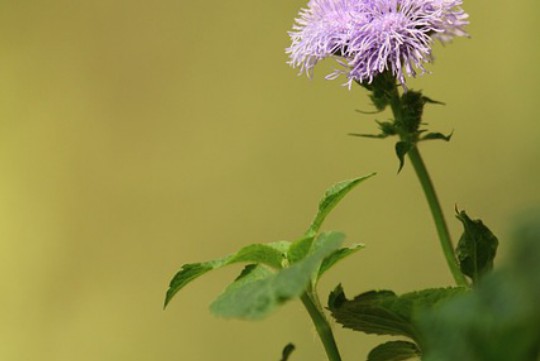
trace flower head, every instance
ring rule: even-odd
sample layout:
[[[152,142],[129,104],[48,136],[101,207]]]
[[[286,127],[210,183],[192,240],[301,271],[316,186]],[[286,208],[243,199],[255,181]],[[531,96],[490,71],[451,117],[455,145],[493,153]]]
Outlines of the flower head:
[[[405,87],[405,74],[414,77],[418,72],[425,73],[424,65],[432,60],[431,48],[434,37],[446,43],[456,36],[467,36],[463,28],[468,24],[467,15],[460,7],[462,0],[310,0],[307,8],[302,10],[290,34],[292,44],[286,51],[290,57],[289,64],[310,76],[315,65],[321,60],[328,57],[337,57],[341,67],[326,77],[334,78],[341,74],[347,75],[349,87],[354,81],[362,83],[371,83],[374,77],[383,72],[390,71]]]

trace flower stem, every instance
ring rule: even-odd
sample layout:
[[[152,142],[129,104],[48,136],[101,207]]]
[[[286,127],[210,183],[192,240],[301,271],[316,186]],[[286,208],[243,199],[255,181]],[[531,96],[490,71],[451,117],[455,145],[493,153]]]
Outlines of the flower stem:
[[[462,286],[467,286],[468,284],[466,279],[460,269],[454,253],[454,249],[442,210],[434,187],[424,162],[423,161],[416,145],[414,145],[408,152],[409,159],[411,162],[422,187],[432,215],[437,231],[441,246],[449,268],[457,285]]]
[[[411,135],[404,132],[400,134],[401,140],[411,142],[412,146],[407,153],[422,187],[434,221],[442,250],[449,268],[457,285],[462,286],[468,286],[467,280],[461,271],[455,255],[453,245],[440,203],[437,196],[435,189],[428,172],[417,147],[417,135],[414,133],[411,140]],[[397,86],[390,96],[390,102],[391,108],[397,123],[403,123],[403,115],[401,98]]]
[[[302,302],[310,315],[326,352],[329,361],[341,361],[341,357],[335,341],[333,333],[330,325],[322,311],[313,300],[309,292],[305,292],[301,298]]]

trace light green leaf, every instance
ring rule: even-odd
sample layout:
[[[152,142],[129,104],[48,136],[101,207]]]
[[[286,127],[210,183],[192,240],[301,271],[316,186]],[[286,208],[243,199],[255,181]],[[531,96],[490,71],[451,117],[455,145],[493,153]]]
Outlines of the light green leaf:
[[[307,236],[299,239],[295,241],[291,244],[287,253],[287,258],[290,263],[293,264],[303,259],[310,252],[313,242],[315,238],[315,234],[311,236]]]
[[[416,344],[410,342],[404,341],[391,341],[379,345],[370,351],[367,361],[402,361],[407,360],[411,358],[420,356],[421,353],[419,349]]]
[[[265,264],[277,269],[281,268],[287,251],[290,245],[289,242],[282,241],[268,244],[252,244],[241,249],[236,253],[223,258],[207,262],[188,264],[183,265],[179,272],[173,278],[170,283],[169,288],[166,294],[165,303],[165,308],[175,294],[188,284],[194,280],[208,272],[231,264],[244,262],[249,263],[260,263]]]
[[[211,305],[211,311],[216,315],[228,318],[255,319],[260,319],[266,316],[283,303],[302,294],[310,284],[313,274],[317,272],[323,259],[338,249],[343,242],[345,235],[335,232],[320,234],[316,240],[318,247],[304,258],[288,268],[281,269],[276,273],[272,273],[262,266],[256,267],[247,274],[231,284]]]
[[[334,252],[330,255],[324,259],[319,270],[318,277],[319,279],[322,275],[336,264],[345,258],[355,253],[366,246],[362,244],[357,244],[350,247],[342,248]]]
[[[340,182],[327,189],[319,204],[318,212],[305,235],[313,235],[317,233],[328,215],[332,210],[345,196],[349,192],[356,186],[365,180],[376,174],[372,172],[372,174],[350,180]]]

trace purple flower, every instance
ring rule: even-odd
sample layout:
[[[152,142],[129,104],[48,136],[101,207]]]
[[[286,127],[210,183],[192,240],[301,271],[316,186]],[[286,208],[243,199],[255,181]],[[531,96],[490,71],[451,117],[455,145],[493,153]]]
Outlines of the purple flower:
[[[431,46],[435,37],[444,43],[456,36],[468,36],[463,27],[468,24],[468,16],[460,7],[462,0],[311,0],[306,9],[302,10],[290,34],[292,44],[286,51],[290,57],[289,64],[311,77],[315,65],[321,60],[328,57],[335,57],[342,66],[326,77],[332,80],[342,74],[347,75],[349,88],[355,80],[362,83],[371,83],[374,77],[385,71],[390,71],[405,88],[405,74],[414,77],[418,72],[425,73],[424,64],[432,61]]]

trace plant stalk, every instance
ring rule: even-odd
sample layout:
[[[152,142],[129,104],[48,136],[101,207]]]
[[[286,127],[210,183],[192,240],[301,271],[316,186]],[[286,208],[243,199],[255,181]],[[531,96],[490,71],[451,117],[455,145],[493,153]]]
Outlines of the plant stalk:
[[[441,246],[449,268],[457,285],[462,286],[468,286],[468,282],[461,271],[454,253],[454,248],[451,239],[443,213],[434,187],[424,162],[423,161],[416,145],[415,145],[408,151],[408,157],[411,162],[422,187],[432,215],[437,231]]]
[[[457,285],[462,286],[468,286],[467,280],[461,271],[454,252],[454,248],[441,206],[436,193],[433,183],[417,147],[416,140],[414,138],[412,148],[407,152],[408,156],[422,187],[434,221],[440,243],[442,249],[448,266]],[[390,106],[398,124],[402,122],[402,103],[397,86],[391,96]],[[405,134],[400,134],[401,140],[410,141],[407,137],[411,135]]]
[[[305,292],[301,297],[302,302],[307,310],[314,324],[318,334],[322,342],[329,361],[341,361],[341,357],[335,341],[331,327],[327,319],[320,308],[316,306],[316,305],[308,292]]]

